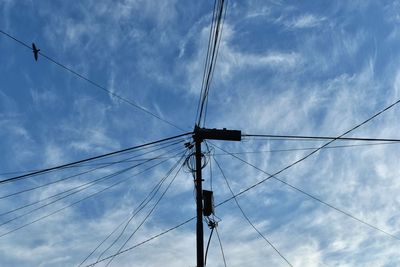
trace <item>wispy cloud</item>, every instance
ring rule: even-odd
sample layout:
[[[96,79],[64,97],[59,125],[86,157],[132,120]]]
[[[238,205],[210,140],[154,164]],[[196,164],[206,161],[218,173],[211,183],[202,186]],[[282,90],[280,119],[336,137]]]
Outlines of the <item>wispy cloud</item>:
[[[396,35],[398,26],[395,4],[382,6],[369,1],[315,4],[256,1],[242,3],[230,1],[208,104],[207,127],[240,129],[244,133],[338,135],[400,98],[399,49]],[[119,94],[180,125],[192,127],[203,71],[213,4],[176,1],[126,1],[110,4],[104,1],[89,1],[81,4],[46,1],[28,7],[16,1],[3,3],[2,10],[15,34],[25,40],[39,40],[42,51]],[[108,152],[176,134],[176,130],[74,77],[41,58],[35,63],[29,50],[0,40],[3,55],[0,95],[0,169],[5,172],[45,167]],[[399,256],[397,241],[273,179],[269,179],[237,198],[251,220],[294,266],[397,266]],[[1,266],[75,266],[82,260],[137,207],[178,158],[173,159],[139,175],[134,174],[145,169],[149,164],[104,181],[54,203],[32,214],[0,228],[1,234],[98,192],[117,182],[121,183],[25,228],[1,238]],[[398,144],[323,149],[300,164],[279,174],[279,178],[356,217],[394,234],[400,228],[398,165]],[[247,223],[232,201],[216,208],[216,214],[221,220],[218,227],[228,266],[286,266],[285,262]],[[187,225],[117,257],[113,265],[185,266],[195,265],[195,222]],[[132,246],[177,224],[194,215],[193,176],[184,169],[148,220],[126,246]],[[233,152],[258,152],[236,155],[264,170],[272,173],[303,157],[323,142],[246,139],[241,142],[214,142]],[[17,196],[3,199],[0,203],[1,212],[52,196],[137,163],[128,162],[110,166]],[[267,175],[214,148],[217,158],[236,193],[266,179]],[[399,129],[397,106],[357,130],[351,135],[366,137],[397,137]],[[77,167],[1,186],[0,196],[67,177],[98,166]],[[211,159],[204,170],[204,189],[213,187],[216,204],[231,196],[222,176]],[[147,206],[126,230],[118,244],[104,255],[111,255],[139,224],[151,207]],[[218,241],[213,236],[208,261],[210,265],[223,267]],[[118,161],[137,154],[106,158],[104,162]],[[115,239],[115,233],[88,263]],[[163,150],[142,156],[151,158],[167,150]],[[336,145],[360,145],[353,142],[335,142]],[[176,149],[185,149],[181,143]]]
[[[320,26],[327,19],[324,17],[318,17],[314,15],[310,14],[305,14],[294,18],[290,20],[283,21],[284,25],[289,28],[296,29],[301,29],[312,28]]]

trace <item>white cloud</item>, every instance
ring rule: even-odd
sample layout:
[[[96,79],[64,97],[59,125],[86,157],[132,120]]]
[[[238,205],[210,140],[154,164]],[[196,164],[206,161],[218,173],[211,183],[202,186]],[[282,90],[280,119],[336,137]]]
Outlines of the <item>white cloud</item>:
[[[229,24],[225,21],[224,28],[221,40],[216,68],[213,85],[215,86],[215,80],[230,80],[235,74],[247,69],[252,68],[256,70],[261,69],[270,68],[281,72],[290,71],[301,66],[302,62],[302,57],[298,52],[266,51],[258,53],[252,53],[239,51],[231,45],[231,39],[235,32]],[[201,54],[207,52],[203,49],[198,49],[199,53],[188,63],[188,68],[184,68],[188,73],[190,88],[193,93],[198,94],[198,91],[201,84],[201,77],[203,76],[198,74],[203,72],[204,67],[203,63],[205,54]],[[204,27],[201,32],[201,37],[197,44],[198,45],[205,45],[209,34],[209,27]]]
[[[327,18],[321,17],[317,17],[311,14],[305,14],[303,15],[295,18],[290,22],[286,22],[285,25],[290,28],[303,29],[308,28],[312,28],[320,26],[326,19]]]
[[[303,5],[254,1],[242,10],[239,3],[231,3],[234,16],[227,15],[209,104],[208,125],[238,129],[246,133],[338,135],[370,116],[399,97],[400,79],[397,61],[399,53],[388,38],[380,38],[365,21],[356,21],[355,7],[318,11]],[[201,80],[209,27],[210,10],[179,1],[123,1],[115,4],[94,1],[77,5],[69,3],[56,9],[49,2],[38,4],[39,15],[19,18],[20,10],[9,9],[19,19],[11,22],[21,33],[31,22],[39,36],[44,35],[51,53],[96,81],[107,84],[112,91],[136,100],[140,104],[161,115],[172,107],[181,119],[176,123],[191,124]],[[34,67],[9,64],[10,60],[22,62],[19,56],[7,52],[4,60],[8,67],[1,78],[4,85],[0,97],[0,130],[3,155],[1,169],[11,170],[52,165],[112,151],[159,137],[167,137],[172,131],[122,103],[75,79],[50,65],[41,62]],[[396,241],[272,179],[241,195],[238,200],[255,224],[294,266],[395,266],[399,255]],[[116,177],[48,207],[7,227],[2,227],[0,233],[72,203],[121,179],[128,179],[125,183],[46,219],[0,239],[3,249],[0,266],[69,266],[77,264],[134,209],[171,166],[167,164],[135,177],[135,171]],[[398,145],[325,149],[295,167],[280,174],[280,178],[353,215],[391,233],[396,233],[399,226]],[[247,224],[232,201],[217,208],[217,216],[221,218],[219,228],[228,266],[286,266],[285,262]],[[114,266],[146,265],[151,266],[195,266],[195,223],[191,223],[116,258]],[[127,246],[132,246],[194,215],[193,179],[189,173],[182,172],[151,217]],[[53,195],[119,169],[114,166],[43,188],[23,197],[8,199],[0,203],[2,211]],[[268,176],[230,157],[219,155],[218,159],[235,192],[239,192]],[[276,171],[310,152],[297,150],[289,152],[243,154],[237,155],[270,173]],[[248,140],[235,143],[215,142],[235,152],[315,147],[323,142]],[[398,107],[385,113],[353,133],[354,136],[397,137],[399,130]],[[77,173],[79,169],[68,169],[61,173],[37,177],[29,183],[12,184],[0,188],[2,195]],[[213,163],[213,187],[217,204],[231,196],[222,177]],[[223,266],[218,243],[214,235],[208,260],[210,265]],[[251,42],[257,43],[264,34],[271,41],[264,46],[251,47]],[[144,216],[143,211],[122,237],[127,237]],[[210,169],[204,168],[205,187],[210,187]],[[389,27],[378,14],[374,19],[374,25]],[[32,88],[29,96],[17,90],[21,87]],[[28,79],[18,79],[13,74],[22,72]],[[188,26],[188,17],[197,23]],[[123,159],[127,155],[106,160]]]

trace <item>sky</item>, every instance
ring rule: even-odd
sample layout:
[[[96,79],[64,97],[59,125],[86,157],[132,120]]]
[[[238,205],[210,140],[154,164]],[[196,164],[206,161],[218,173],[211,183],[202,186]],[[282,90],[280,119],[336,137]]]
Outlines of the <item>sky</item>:
[[[194,129],[214,1],[144,0],[107,1],[103,0],[65,1],[0,0],[0,29],[30,46],[33,41],[42,53],[104,87],[108,92],[100,89],[41,56],[35,61],[31,50],[0,33],[0,176],[2,180],[29,171],[55,166],[190,132]],[[339,136],[400,99],[400,1],[283,1],[229,1],[227,7],[216,66],[211,85],[205,127],[241,130],[243,134]],[[110,266],[196,266],[195,220],[135,248],[134,246],[195,216],[193,176],[186,165],[181,168],[184,159],[190,155],[183,143],[193,141],[191,135],[76,166],[0,185],[0,266],[79,266],[85,266],[116,253],[127,239],[124,249],[133,248],[115,257]],[[400,196],[399,143],[334,141],[328,149],[323,149],[277,176],[281,180],[269,179],[237,197],[239,205],[260,233],[294,266],[400,266]],[[241,192],[306,155],[327,141],[276,140],[246,137],[240,142],[213,141],[203,144],[207,165],[203,168],[204,188],[213,191],[216,205],[231,197],[224,174],[234,193]],[[233,200],[215,208],[218,232],[227,266],[290,266],[287,262],[253,229]],[[399,107],[395,105],[372,120],[351,132],[347,137],[399,138]],[[225,266],[216,233],[211,239],[207,262],[209,266]],[[121,100],[115,94],[156,115],[159,119]],[[207,242],[210,231],[205,223],[204,237]],[[124,224],[136,210],[137,214],[128,224]],[[149,203],[142,209],[138,208],[143,200]],[[106,266],[107,260],[95,265]]]

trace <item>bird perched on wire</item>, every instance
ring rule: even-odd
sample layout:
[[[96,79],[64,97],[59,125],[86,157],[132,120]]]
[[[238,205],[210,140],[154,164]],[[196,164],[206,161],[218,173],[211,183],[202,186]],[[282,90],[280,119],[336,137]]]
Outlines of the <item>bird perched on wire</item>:
[[[40,49],[37,48],[35,44],[36,43],[32,43],[32,48],[35,60],[36,62],[38,59],[38,54],[40,50]]]

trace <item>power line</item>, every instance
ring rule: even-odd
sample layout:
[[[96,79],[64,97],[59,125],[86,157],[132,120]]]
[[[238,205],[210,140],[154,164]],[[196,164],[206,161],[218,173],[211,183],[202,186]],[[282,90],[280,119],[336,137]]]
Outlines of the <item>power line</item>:
[[[353,141],[360,141],[379,142],[400,142],[400,139],[377,138],[370,138],[348,137],[334,137],[322,136],[318,136],[286,135],[280,135],[258,134],[243,134],[242,137],[251,137],[262,138],[266,138],[274,140],[287,140],[285,139],[292,140],[332,140]]]
[[[124,223],[130,219],[128,217],[128,220],[126,220],[122,221],[119,225],[98,244],[95,249],[93,249],[90,253],[78,266],[78,267],[85,263],[96,251],[96,250],[104,244]],[[139,206],[140,207],[142,205],[143,201],[142,202]]]
[[[87,170],[76,174],[72,175],[44,184],[29,188],[15,192],[7,194],[7,195],[0,196],[0,200],[3,199],[20,194],[29,192],[38,189],[58,183],[86,174],[97,170],[112,166],[116,164],[123,163],[132,162],[134,158],[135,158],[166,148],[180,143],[183,141],[179,141],[171,144],[168,144],[146,152],[139,155],[137,155],[121,160],[103,164],[98,167]],[[156,157],[138,160],[136,161],[140,161],[145,163],[155,159],[160,159],[164,158],[161,153],[161,155],[160,155]],[[0,216],[4,215],[6,213],[2,213]],[[140,164],[139,164],[135,166],[140,166]]]
[[[117,182],[106,187],[101,190],[87,196],[68,205],[54,211],[48,214],[25,224],[14,229],[4,233],[0,235],[0,238],[16,231],[26,227],[32,224],[42,220],[60,212],[81,202],[92,197],[97,195],[118,185],[130,179],[131,178],[147,171],[167,161],[169,159],[167,159],[154,165],[148,168],[125,179],[123,179]]]
[[[92,182],[87,186],[79,189],[47,203],[34,209],[28,211],[22,214],[16,216],[8,220],[1,223],[0,222],[0,227],[21,218],[26,216],[41,209],[51,205],[64,199],[80,192],[87,189],[92,186],[95,185],[95,182]],[[98,179],[96,182],[112,178],[123,173],[128,171],[136,167],[137,166],[132,166],[111,174],[109,175],[104,176]],[[46,200],[44,199],[37,201],[23,206],[13,210],[4,213],[4,214],[8,214],[33,205],[42,202]],[[75,189],[76,188],[73,188],[57,194],[50,197],[50,198],[66,193],[64,192],[69,192]]]
[[[118,253],[120,252],[131,239],[134,235],[146,221],[150,216],[163,198],[175,180],[180,171],[184,165],[184,162],[179,168],[167,186],[151,209],[145,217],[132,233],[124,243],[119,249],[117,252]],[[182,160],[186,154],[186,152],[180,159],[177,163],[170,171],[166,176],[165,178],[167,179]],[[106,265],[108,267],[116,256],[115,254],[109,261]]]
[[[319,148],[317,147],[305,147],[301,148],[295,148],[281,149],[261,150],[255,151],[229,152],[232,154],[255,154],[268,153],[285,152],[302,151],[313,150]],[[359,147],[377,146],[386,145],[393,145],[400,144],[400,141],[395,141],[391,142],[382,142],[372,143],[358,144],[342,145],[328,146],[321,149],[321,150],[326,149],[346,148]],[[120,163],[120,161],[114,161],[110,162],[107,162],[87,164],[81,164],[77,166],[70,166],[73,167],[87,167],[101,165],[116,163]],[[37,171],[36,170],[32,170],[30,171],[13,172],[5,173],[0,173],[0,175],[6,174],[17,173],[24,173],[33,171]],[[127,160],[126,162],[140,161],[144,161],[150,158],[140,158],[142,159],[132,160]],[[214,155],[229,155],[231,154],[225,153],[215,153]],[[276,140],[278,139],[273,139]]]
[[[146,203],[142,202],[143,204],[134,212],[132,214],[128,221],[126,223],[123,229],[116,239],[99,255],[97,260],[99,260],[121,237],[127,228],[129,224],[136,215],[147,206],[147,205],[156,195],[166,180],[179,164],[181,160],[185,157],[185,152],[180,158],[171,168],[167,173],[157,184],[154,191],[152,190],[153,193]]]
[[[250,219],[246,214],[241,206],[230,185],[227,178],[220,165],[218,161],[213,157],[214,160],[223,177],[228,188],[237,206],[241,212],[243,216],[253,229],[268,243],[270,247],[272,247],[278,254],[289,266],[293,267],[293,266],[285,256],[266,238],[264,234],[262,234],[260,230],[252,223]]]
[[[216,230],[218,240],[220,247],[221,252],[224,264],[225,267],[227,266],[224,252],[221,240],[218,232],[217,227],[216,225],[215,225],[211,227],[211,230],[209,238],[207,243],[205,255],[204,265],[207,266],[207,259],[209,248],[210,242],[213,235],[214,229]]]
[[[55,170],[61,169],[82,163],[102,158],[107,157],[129,151],[155,144],[171,140],[192,134],[192,132],[187,132],[189,133],[186,133],[167,138],[162,139],[155,141],[143,144],[112,152],[84,159],[69,163],[53,167],[48,168],[33,172],[1,180],[0,179],[0,184],[28,178],[29,177],[40,174]]]
[[[213,35],[213,31],[215,19],[216,7],[217,1],[214,1],[213,13],[212,16],[210,29],[209,36],[207,51],[206,55],[206,59],[204,65],[204,69],[202,81],[200,94],[196,112],[196,119],[199,115],[199,111],[201,104],[204,88],[204,84],[206,77],[206,70],[208,66],[209,62],[209,58],[210,54],[211,46]]]
[[[212,78],[213,78],[216,63],[219,51],[220,42],[222,34],[223,23],[225,18],[226,12],[226,7],[225,10],[224,15],[222,18],[222,13],[224,9],[224,0],[220,0],[222,1],[219,1],[219,11],[217,15],[217,20],[215,24],[214,25],[215,29],[214,36],[214,42],[210,64],[206,79],[204,94],[200,111],[200,117],[198,123],[198,125],[200,125],[201,117],[201,113],[204,105],[205,103],[205,107],[203,125],[205,124],[206,116],[208,105],[208,97]]]
[[[222,27],[226,12],[226,8],[224,9],[224,0],[220,0],[214,2],[214,8],[212,21],[211,26],[207,52],[203,77],[200,95],[199,103],[197,109],[197,124],[199,127],[202,119],[203,111],[207,106],[208,95],[211,82],[215,68],[216,61],[218,54],[219,46],[221,38]],[[225,9],[225,14],[222,13]]]
[[[147,243],[164,235],[179,228],[196,219],[196,217],[193,217],[177,225],[147,239],[146,240],[126,249],[116,254],[107,257],[102,259],[95,263],[97,263],[102,262],[109,259],[114,256],[127,252]],[[381,229],[368,223],[364,222],[360,219],[356,218],[356,217],[345,212],[344,214],[340,209],[336,209],[332,206],[327,203],[326,204],[322,202],[318,201],[319,202],[338,211],[339,212],[351,217],[352,218],[362,223],[396,239],[399,240],[397,237]],[[216,205],[216,207],[220,206],[243,194],[258,185],[258,184],[250,188],[244,190],[240,192],[233,197],[227,199],[223,201]],[[232,153],[223,150],[225,153],[230,155],[243,161],[241,158],[237,157]],[[250,163],[246,162],[246,163],[255,168],[258,169],[260,168],[253,166]],[[86,265],[86,267],[93,266],[94,266],[94,262],[93,264]],[[263,172],[269,175],[269,174],[263,171],[261,172]],[[272,178],[271,176],[267,179]]]
[[[218,241],[219,243],[222,256],[224,264],[225,267],[227,267],[225,256],[225,255],[221,239],[217,228],[215,228],[217,236]]]
[[[116,98],[126,103],[135,108],[152,116],[163,122],[168,124],[173,127],[184,132],[186,132],[182,128],[152,112],[145,108],[126,98],[119,95],[103,86],[96,82],[86,77],[63,64],[48,56],[42,52],[39,51],[38,54],[67,71],[78,77],[83,80],[104,91]],[[0,34],[1,33],[11,39],[24,46],[30,50],[32,50],[31,46],[18,39],[2,30],[0,30]]]
[[[215,57],[215,61],[216,61],[219,53],[219,46],[221,42],[222,30],[224,26],[225,16],[226,18],[226,13],[228,6],[227,4],[226,6],[223,17],[222,18],[222,22],[220,22],[221,26],[220,32],[221,32],[217,41],[218,42],[217,47],[217,49]],[[207,114],[208,106],[208,94],[210,90],[208,89],[207,88],[206,96],[206,100],[204,114],[203,125],[207,124],[206,123]],[[215,66],[211,74],[211,81],[212,77],[213,79]],[[222,9],[224,4],[222,1]],[[228,0],[225,1],[228,2]],[[207,86],[210,87],[210,85]]]
[[[40,203],[58,196],[65,195],[59,198],[27,212],[21,215],[19,215],[7,221],[0,224],[1,226],[17,219],[25,216],[33,212],[43,208],[59,201],[65,198],[78,193],[91,187],[103,181],[108,180],[116,176],[138,167],[158,158],[150,159],[146,161],[129,167],[114,173],[106,175],[72,188],[66,190],[55,194],[51,196],[35,201],[24,205],[9,211],[1,213],[0,216],[3,216],[34,205]],[[174,150],[166,152],[160,155],[164,155],[168,153],[174,152],[178,149],[174,149]],[[70,192],[72,192],[66,195],[63,194]]]
[[[296,191],[301,193],[314,200],[351,218],[359,222],[388,236],[392,238],[400,241],[400,237],[398,237],[384,230],[365,221],[339,208],[334,206],[311,194],[277,177],[276,174],[270,174],[267,172],[237,156],[231,153],[231,156],[256,169],[268,175],[268,177],[237,193],[233,196],[223,201],[216,205],[216,207],[220,206],[245,193],[259,185],[272,178],[280,182]],[[213,144],[217,148],[229,154],[227,151]]]
[[[278,171],[273,174],[270,174],[251,164],[242,159],[237,156],[232,154],[232,156],[253,167],[263,172],[269,176],[235,195],[236,196],[240,195],[259,185],[263,183],[271,178],[273,178],[289,186],[295,190],[315,200],[352,218],[355,220],[360,222],[391,237],[395,239],[400,240],[400,238],[387,232],[352,215],[351,214],[333,206],[322,200],[278,178],[275,176],[294,166],[305,160],[322,149],[328,146],[335,141],[366,124],[383,113],[400,103],[400,99],[399,99],[360,123],[346,131],[342,134],[334,138],[320,147],[314,150],[298,160],[297,160]],[[225,152],[229,154],[226,150],[214,145],[216,147]],[[226,202],[224,200],[221,204]]]
[[[341,135],[333,139],[322,146],[317,148],[302,158],[287,166],[283,169],[273,175],[269,174],[266,172],[251,164],[219,147],[218,148],[234,157],[267,174],[268,177],[246,189],[242,191],[230,198],[218,204],[217,207],[248,191],[271,178],[273,178],[289,186],[293,189],[333,209],[359,222],[383,233],[395,239],[400,240],[399,238],[381,229],[358,218],[352,215],[351,214],[333,206],[310,194],[298,188],[293,186],[282,180],[276,177],[276,174],[280,173],[290,168],[299,163],[320,150],[325,148],[329,146],[333,142],[340,139],[345,135],[353,131],[362,126],[391,108],[400,103],[400,99],[385,108],[359,124],[355,126]],[[195,219],[194,216],[191,220]],[[175,229],[174,227],[169,230]]]
[[[317,147],[306,147],[302,148],[298,148],[278,149],[266,150],[252,151],[234,152],[230,152],[230,154],[226,153],[216,153],[213,155],[228,155],[233,154],[237,155],[242,154],[253,154],[270,153],[285,152],[302,151],[313,150],[319,148]],[[355,147],[376,146],[383,145],[396,144],[400,144],[397,142],[384,142],[380,143],[373,143],[357,144],[347,145],[327,146],[320,150],[326,149],[347,148]]]
[[[99,261],[85,266],[86,267],[94,266],[96,264],[102,262],[129,251],[134,249],[147,243],[164,235],[183,226],[192,221],[197,218],[195,217],[193,217],[179,224],[164,231],[145,240],[141,242],[126,249],[114,254],[100,260]]]
[[[211,240],[213,235],[214,229],[216,229],[216,226],[212,227],[211,228],[211,229],[208,241],[207,243],[205,252],[204,265],[207,266],[207,260],[209,248]]]
[[[159,181],[157,183],[150,192],[142,201],[132,212],[132,214],[129,218],[118,225],[106,238],[101,241],[97,247],[93,250],[91,252],[80,264],[79,266],[80,266],[94,254],[97,249],[115,233],[125,222],[125,226],[124,228],[119,236],[121,236],[130,221],[153,199],[159,190],[166,179],[164,177]],[[108,250],[113,244],[107,248],[104,252]],[[103,253],[97,258],[100,259],[101,257],[104,253]],[[178,160],[176,164],[178,164],[180,160]],[[120,239],[118,237],[116,240]],[[115,243],[116,241],[112,242]]]
[[[89,163],[83,164],[85,163],[69,166],[61,169],[82,168],[86,167],[101,166],[111,164],[115,164],[127,162],[142,161],[149,159],[147,158],[142,158],[134,160],[134,158],[139,157],[139,156],[135,156],[136,157],[132,157],[132,160],[116,161],[104,161],[96,163]],[[176,144],[180,142],[186,141],[188,139],[183,138],[179,140],[178,141],[174,140],[167,141],[163,143],[160,143],[142,148],[135,151],[131,151],[123,152],[117,155],[113,155],[109,157],[121,156],[122,155],[135,153],[135,152],[149,149],[155,147],[163,146],[168,144],[172,144],[172,143]],[[11,171],[0,173],[0,176],[10,175],[25,174],[29,173],[43,170],[45,168],[40,168],[42,169],[35,169],[16,171]],[[139,155],[142,156],[148,153],[148,152]],[[35,176],[37,175],[32,175]]]
[[[220,34],[215,38],[217,38],[216,51],[215,55],[214,66],[210,76],[210,81],[207,85],[207,89],[205,92],[205,98],[204,96],[205,102],[205,108],[204,112],[203,125],[205,125],[206,121],[208,106],[209,86],[210,88],[211,81],[213,77],[217,58],[219,53],[219,49],[222,33],[224,23],[226,15],[227,9],[227,4],[225,8],[225,10],[224,7],[224,1],[222,0],[221,4],[221,8],[219,16],[219,18],[217,26],[220,26],[220,30],[216,29],[216,33]],[[222,12],[223,8],[224,10],[224,13],[222,17]],[[221,20],[221,16],[222,18],[222,23]],[[228,0],[225,1],[228,2]]]

